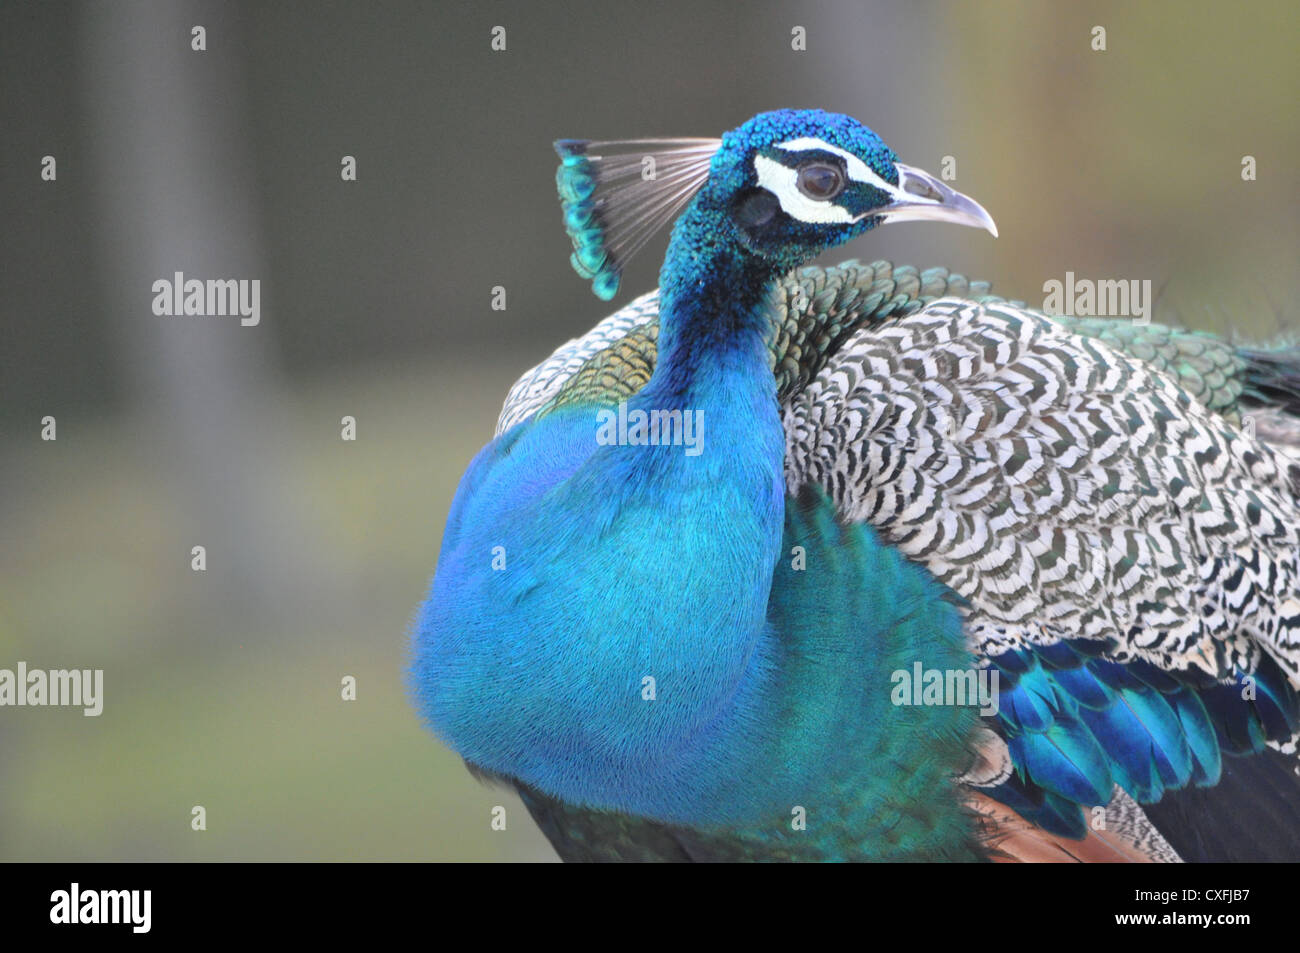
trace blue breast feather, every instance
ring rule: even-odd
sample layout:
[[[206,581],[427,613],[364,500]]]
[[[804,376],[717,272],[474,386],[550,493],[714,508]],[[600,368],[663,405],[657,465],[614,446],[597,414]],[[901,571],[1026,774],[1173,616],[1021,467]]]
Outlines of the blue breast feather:
[[[645,504],[611,503],[611,485],[589,486],[591,407],[565,408],[516,426],[479,454],[463,481],[449,517],[435,583],[416,623],[412,691],[434,730],[470,761],[577,804],[626,812],[703,829],[786,831],[793,805],[820,819],[853,817],[852,834],[883,852],[910,829],[902,820],[928,798],[941,818],[922,825],[934,854],[956,849],[968,824],[956,795],[936,799],[960,761],[977,714],[970,708],[907,708],[892,705],[890,673],[919,663],[938,670],[970,667],[957,606],[927,572],[880,542],[868,526],[842,524],[819,487],[787,500],[779,473],[757,475],[767,486],[766,504],[748,531],[741,531],[755,495],[733,498],[725,481],[701,472],[699,500],[682,494],[679,473],[672,506],[656,505],[642,487],[633,496]],[[622,451],[678,453],[674,466],[740,466],[734,455],[709,454],[688,463],[677,448],[612,448],[600,471],[620,472]],[[732,551],[768,552],[758,577],[715,586],[718,567],[750,564]],[[537,521],[537,510],[565,511],[581,498],[583,519]],[[647,604],[638,593],[685,590],[688,597]],[[643,699],[643,678],[655,677],[656,700]],[[492,569],[493,547],[505,546],[504,569]],[[757,619],[737,615],[752,600],[762,608]],[[780,537],[760,538],[773,514]],[[907,780],[883,766],[909,763]],[[623,481],[640,479],[640,465],[628,465]],[[521,474],[527,474],[526,500],[516,501]]]

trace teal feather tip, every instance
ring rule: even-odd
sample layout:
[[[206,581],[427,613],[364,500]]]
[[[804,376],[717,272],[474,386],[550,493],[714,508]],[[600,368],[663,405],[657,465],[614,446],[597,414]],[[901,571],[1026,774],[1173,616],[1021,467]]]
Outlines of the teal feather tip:
[[[561,201],[564,225],[573,245],[570,263],[579,276],[592,282],[592,289],[598,298],[608,301],[615,297],[620,286],[621,269],[607,249],[605,231],[593,199],[597,184],[597,172],[585,153],[587,142],[578,140],[561,140],[554,143],[561,160],[556,177],[558,194]]]
[[[599,298],[610,301],[618,292],[625,264],[664,225],[672,220],[706,182],[712,157],[719,149],[720,139],[641,139],[611,141],[559,140],[554,144],[561,161],[556,178],[564,225],[574,247],[570,261],[578,275],[592,282],[592,289]]]

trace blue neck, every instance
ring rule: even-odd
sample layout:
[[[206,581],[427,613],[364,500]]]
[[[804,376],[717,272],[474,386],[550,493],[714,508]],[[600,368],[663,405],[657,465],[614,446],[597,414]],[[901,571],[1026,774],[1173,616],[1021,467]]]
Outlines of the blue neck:
[[[773,413],[777,409],[766,339],[768,320],[763,309],[772,286],[784,269],[742,251],[731,237],[727,209],[706,190],[694,199],[675,225],[660,280],[660,322],[656,371],[638,397],[649,405],[676,407],[694,401],[696,406],[735,395],[735,388],[752,392],[752,396],[768,395]]]
[[[629,410],[680,412],[704,423],[698,454],[679,445],[595,444],[597,405],[572,405],[519,426],[488,447],[467,474],[449,517],[442,558],[420,632],[429,650],[419,661],[421,699],[433,725],[466,759],[570,801],[656,817],[686,818],[700,804],[726,802],[717,792],[726,779],[719,753],[753,749],[777,649],[766,616],[785,518],[784,435],[765,338],[767,323],[763,307],[777,273],[735,246],[724,206],[710,199],[705,190],[678,222],[664,267],[657,369],[645,387],[626,402]],[[497,547],[507,555],[506,569],[493,572],[483,559]],[[659,686],[653,702],[643,696],[646,677]]]
[[[757,742],[749,733],[769,684],[775,650],[766,618],[774,568],[779,558],[785,514],[784,435],[769,354],[766,306],[773,284],[784,270],[741,251],[732,237],[726,208],[704,191],[676,223],[660,279],[660,324],[655,371],[644,388],[628,400],[628,408],[702,415],[704,439],[702,454],[690,457],[677,448],[613,447],[574,502],[586,519],[621,527],[627,535],[617,558],[634,551],[653,584],[642,591],[606,589],[606,610],[638,606],[634,616],[648,628],[627,632],[621,648],[605,659],[603,680],[615,685],[623,671],[654,673],[663,691],[656,704],[608,705],[622,712],[608,734],[621,739],[612,747],[637,752],[621,772],[632,779],[629,790],[613,791],[599,778],[604,802],[652,816],[670,816],[678,796],[688,803],[718,802],[717,751],[746,751]],[[635,571],[624,561],[616,572],[625,580]]]

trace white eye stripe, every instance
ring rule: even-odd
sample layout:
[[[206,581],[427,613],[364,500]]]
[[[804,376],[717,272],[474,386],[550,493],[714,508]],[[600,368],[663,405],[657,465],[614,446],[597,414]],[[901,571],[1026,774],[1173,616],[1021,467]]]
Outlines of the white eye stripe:
[[[843,149],[813,137],[805,137],[777,144],[777,147],[787,151],[796,152],[817,149],[836,155],[844,160],[847,174],[852,180],[870,185],[894,196],[901,196],[900,189],[883,179],[857,156]]]
[[[809,224],[846,224],[856,220],[845,208],[831,201],[810,199],[797,188],[798,171],[763,155],[755,155],[754,162],[758,185],[774,194],[785,212],[792,217]]]

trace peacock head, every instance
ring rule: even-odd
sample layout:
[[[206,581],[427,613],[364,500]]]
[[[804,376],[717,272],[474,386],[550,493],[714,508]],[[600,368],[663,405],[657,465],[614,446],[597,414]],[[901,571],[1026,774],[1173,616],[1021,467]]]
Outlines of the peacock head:
[[[592,280],[594,293],[607,301],[617,293],[621,273],[629,258],[695,196],[718,213],[718,223],[739,247],[783,270],[792,268],[884,222],[939,221],[985,228],[996,237],[994,220],[977,202],[954,190],[934,176],[902,163],[874,132],[851,117],[818,110],[780,110],[756,116],[721,139],[637,140],[613,142],[559,141],[555,146],[562,159],[557,178],[567,229],[575,247],[570,261],[581,276]]]

